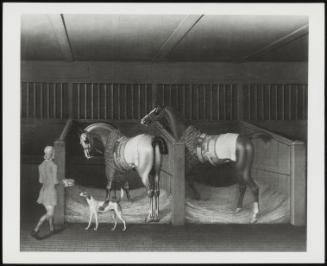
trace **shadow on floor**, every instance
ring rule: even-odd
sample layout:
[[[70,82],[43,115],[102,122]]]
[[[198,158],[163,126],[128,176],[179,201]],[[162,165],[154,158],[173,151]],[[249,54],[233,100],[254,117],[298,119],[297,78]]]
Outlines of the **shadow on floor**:
[[[123,232],[121,224],[117,225],[116,231],[110,231],[112,224],[100,224],[97,232],[93,230],[84,231],[85,224],[65,224],[64,230],[43,240],[37,240],[30,236],[30,232],[33,227],[32,222],[26,222],[22,224],[21,233],[21,251],[56,251],[60,252],[69,251],[91,251],[95,252],[108,251],[140,251],[144,252],[151,251],[213,251],[217,252],[226,251],[306,251],[306,229],[303,227],[296,227],[289,225],[235,225],[231,224],[227,225],[218,224],[208,225],[200,225],[190,224],[174,227],[170,225],[160,224],[127,224],[127,231]],[[48,229],[46,224],[42,229],[44,234]]]

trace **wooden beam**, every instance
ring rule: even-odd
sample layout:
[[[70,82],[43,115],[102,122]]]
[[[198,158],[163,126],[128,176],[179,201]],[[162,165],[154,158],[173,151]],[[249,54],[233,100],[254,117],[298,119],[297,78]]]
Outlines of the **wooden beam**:
[[[295,40],[307,34],[308,34],[308,28],[309,28],[308,24],[306,24],[286,35],[276,40],[254,52],[242,58],[241,61],[245,61],[253,58],[257,56],[263,55],[274,49],[278,48],[276,47],[281,47],[289,43],[290,42]]]
[[[59,183],[57,186],[57,193],[58,199],[54,214],[54,223],[60,225],[64,224],[65,204],[65,192],[63,183],[61,181],[65,178],[66,170],[66,153],[65,142],[61,140],[58,140],[54,142],[55,154],[55,162],[57,166],[57,176]]]
[[[155,60],[160,60],[166,58],[166,57],[177,45],[188,33],[198,22],[204,15],[189,15],[183,20],[181,22],[173,32],[163,44],[159,50],[158,54],[152,59]]]
[[[62,53],[64,57],[67,61],[73,61],[73,54],[71,45],[68,36],[64,20],[63,15],[55,14],[50,14],[46,15],[48,16],[50,23],[51,24]]]

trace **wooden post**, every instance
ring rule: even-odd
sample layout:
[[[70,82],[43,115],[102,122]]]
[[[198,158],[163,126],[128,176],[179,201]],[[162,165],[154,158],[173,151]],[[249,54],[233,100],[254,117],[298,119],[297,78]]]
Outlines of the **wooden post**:
[[[54,220],[55,224],[57,224],[61,225],[64,223],[65,203],[65,199],[64,186],[62,182],[61,182],[65,177],[65,156],[66,158],[65,142],[61,140],[58,140],[54,142],[55,154],[55,162],[57,166],[57,176],[59,183],[57,186],[57,193],[58,199],[56,209],[55,207]]]
[[[305,146],[303,142],[297,141],[293,141],[291,148],[291,224],[299,226],[302,226],[306,224],[306,159]]]
[[[73,84],[74,83],[70,82],[68,84],[68,116],[69,118],[73,118]],[[79,94],[78,96],[78,109],[79,107]],[[78,119],[79,117],[79,111],[78,113]],[[78,89],[79,91],[79,88]]]
[[[152,104],[152,108],[154,108],[157,104],[158,106],[159,101],[158,103],[157,92],[157,88],[155,84],[156,83],[152,83],[151,85],[152,95],[152,100],[151,98]],[[150,110],[145,111],[147,112]]]
[[[173,157],[172,155],[173,160],[172,164],[173,168],[172,193],[172,225],[183,225],[185,218],[185,144],[181,142],[178,142],[173,145]]]
[[[243,120],[244,118],[244,109],[243,100],[244,102],[243,91],[242,84],[240,83],[238,83],[237,86],[237,116],[238,120]]]

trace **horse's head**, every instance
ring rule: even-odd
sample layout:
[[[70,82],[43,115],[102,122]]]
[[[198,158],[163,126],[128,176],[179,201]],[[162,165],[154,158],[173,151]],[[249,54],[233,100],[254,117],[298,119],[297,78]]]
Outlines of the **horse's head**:
[[[88,159],[92,158],[94,156],[91,156],[92,146],[93,140],[89,133],[88,132],[84,132],[80,134],[80,143],[83,149],[85,157]]]
[[[95,157],[91,155],[95,153],[98,154],[104,154],[104,146],[109,135],[112,131],[117,129],[116,127],[110,124],[106,123],[100,123],[94,123],[88,126],[83,130],[79,127],[79,133],[80,143],[84,151],[84,156],[88,159]]]
[[[164,113],[165,107],[159,106],[157,106],[147,114],[141,119],[141,124],[148,126],[149,125],[153,122],[156,121],[160,120],[163,117]]]

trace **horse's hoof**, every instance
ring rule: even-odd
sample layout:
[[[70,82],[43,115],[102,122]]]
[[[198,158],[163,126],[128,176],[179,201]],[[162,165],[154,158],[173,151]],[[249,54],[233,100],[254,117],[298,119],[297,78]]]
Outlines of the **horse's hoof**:
[[[40,238],[37,231],[33,230],[30,234],[32,237],[39,240]]]
[[[242,209],[243,208],[236,208],[235,211],[235,213],[239,213]]]
[[[154,221],[154,217],[153,216],[149,216],[145,218],[145,223],[149,223]]]
[[[160,218],[158,217],[156,217],[154,218],[153,219],[154,222],[159,222],[160,220]]]
[[[94,231],[97,231],[97,228],[94,228]]]
[[[250,224],[254,224],[257,223],[258,219],[257,217],[252,217],[250,221]]]
[[[123,232],[126,231],[126,227],[122,229]]]
[[[115,228],[111,228],[111,231],[115,231]]]
[[[85,228],[84,229],[84,230],[88,230],[90,228],[87,227]]]

